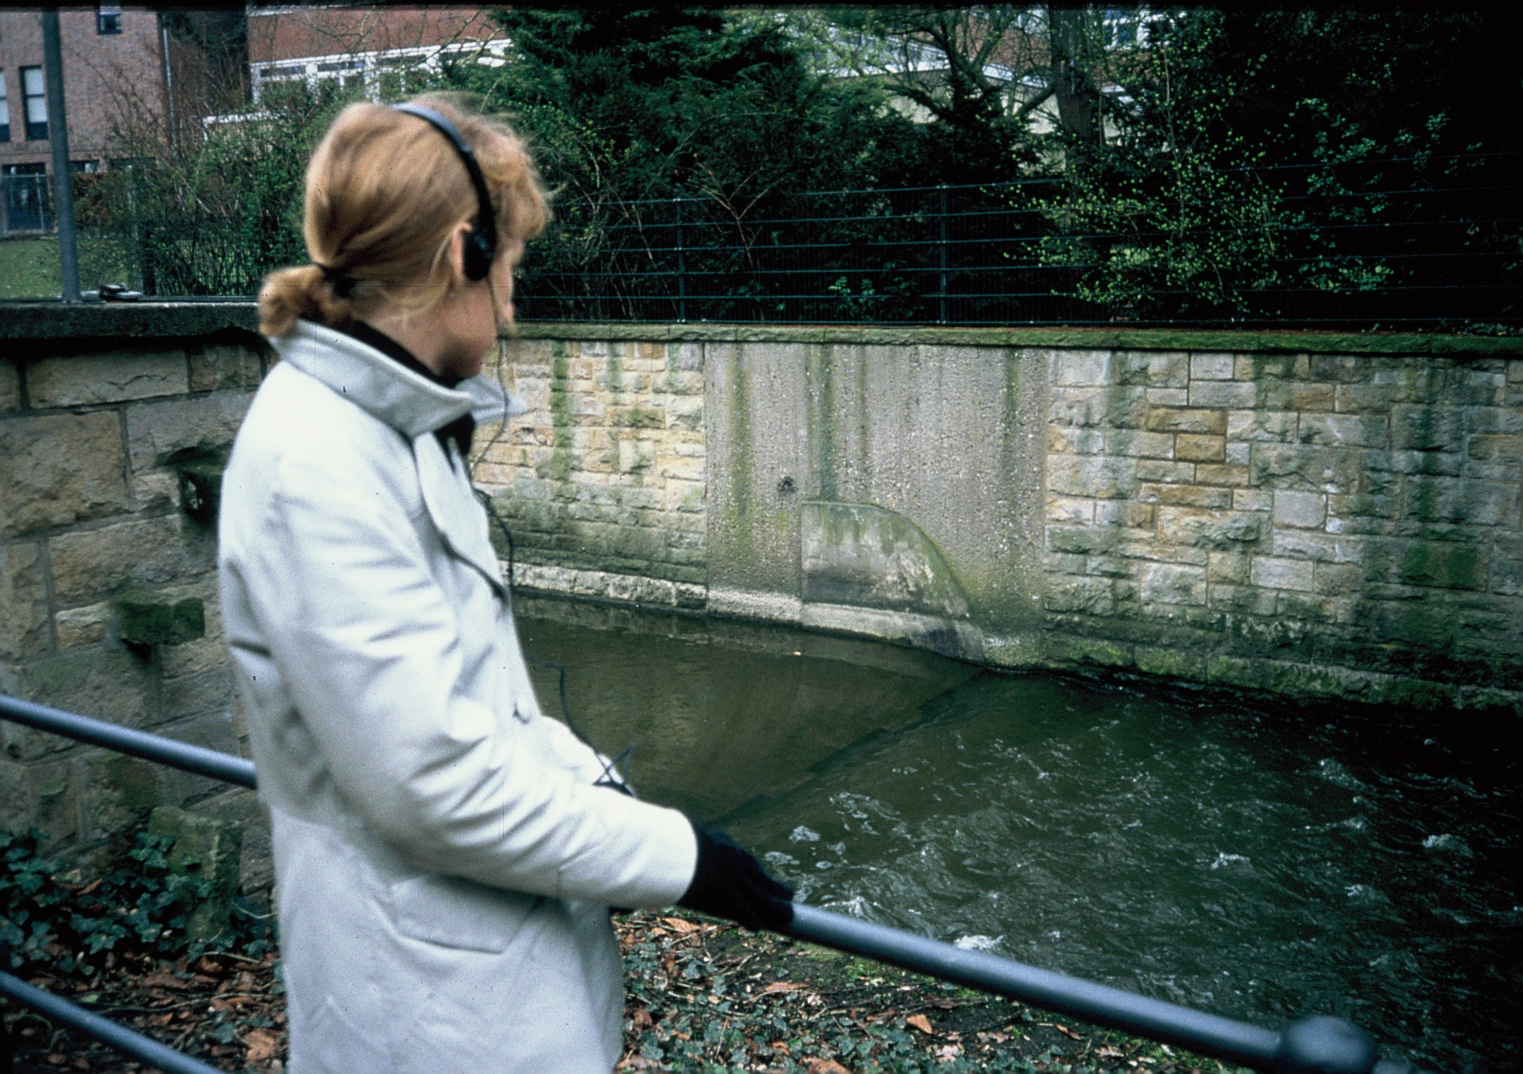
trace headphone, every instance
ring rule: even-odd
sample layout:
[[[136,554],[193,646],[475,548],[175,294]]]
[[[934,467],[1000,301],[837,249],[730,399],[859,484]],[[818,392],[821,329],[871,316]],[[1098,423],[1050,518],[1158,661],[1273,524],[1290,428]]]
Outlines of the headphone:
[[[472,148],[449,119],[437,111],[422,105],[406,103],[391,106],[394,110],[412,115],[424,120],[440,131],[452,144],[467,170],[478,199],[478,213],[471,230],[464,238],[463,269],[467,280],[476,281],[487,278],[495,255],[497,243],[496,220],[487,186]]]

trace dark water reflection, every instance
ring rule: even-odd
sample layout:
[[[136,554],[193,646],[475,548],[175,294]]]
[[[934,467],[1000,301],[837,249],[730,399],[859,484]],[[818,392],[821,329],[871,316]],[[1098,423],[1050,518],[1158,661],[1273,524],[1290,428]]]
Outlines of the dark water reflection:
[[[723,823],[798,888],[810,902],[1231,1016],[1276,1024],[1318,1011],[1350,1017],[1435,1070],[1512,1070],[1517,1064],[1520,924],[1517,765],[1508,727],[1449,716],[1418,717],[1196,704],[1051,678],[999,676],[921,653],[800,632],[536,601],[522,622],[526,649],[567,664],[571,712],[606,751],[638,743],[632,775],[644,795]],[[552,703],[554,677],[541,677],[543,699]]]

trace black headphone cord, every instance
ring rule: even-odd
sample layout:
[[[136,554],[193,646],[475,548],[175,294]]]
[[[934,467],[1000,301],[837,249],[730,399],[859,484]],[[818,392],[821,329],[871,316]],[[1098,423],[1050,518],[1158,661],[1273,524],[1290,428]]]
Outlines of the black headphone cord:
[[[603,774],[593,785],[606,787],[636,798],[628,783],[629,766],[637,746],[632,745],[610,760],[577,725],[571,715],[566,690],[566,667],[559,662],[535,656],[523,649],[525,660],[533,665],[553,669],[558,672],[558,695],[564,722],[578,740],[592,751],[602,764]],[[507,588],[511,600],[514,590],[515,545],[510,531],[496,510],[488,493],[473,485],[472,490],[505,539],[508,553]]]

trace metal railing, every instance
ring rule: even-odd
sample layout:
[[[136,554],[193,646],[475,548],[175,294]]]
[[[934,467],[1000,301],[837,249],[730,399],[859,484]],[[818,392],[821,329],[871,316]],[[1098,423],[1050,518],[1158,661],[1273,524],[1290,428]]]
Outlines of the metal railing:
[[[800,904],[794,904],[794,920],[785,935],[902,968],[1236,1064],[1279,1074],[1417,1074],[1411,1064],[1382,1060],[1370,1034],[1345,1020],[1321,1016],[1309,1017],[1276,1031],[1113,988]],[[256,787],[256,767],[248,760],[2,695],[0,717],[40,730],[251,788]],[[172,1074],[215,1074],[215,1069],[24,982],[0,967],[0,993]]]

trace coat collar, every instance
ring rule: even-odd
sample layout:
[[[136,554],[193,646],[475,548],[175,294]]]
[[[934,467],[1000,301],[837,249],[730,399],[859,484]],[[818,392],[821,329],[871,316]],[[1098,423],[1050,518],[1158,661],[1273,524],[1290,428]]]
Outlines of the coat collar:
[[[502,597],[507,597],[496,555],[489,538],[485,513],[476,499],[464,470],[453,467],[437,437],[428,434],[470,413],[480,422],[502,421],[528,408],[489,378],[473,376],[452,390],[410,370],[373,347],[344,333],[300,320],[290,332],[271,341],[283,361],[314,378],[411,440],[423,499],[436,529],[454,554],[478,570]]]
[[[497,423],[527,411],[522,401],[485,376],[475,376],[450,389],[408,369],[375,348],[347,334],[300,319],[288,333],[270,340],[280,358],[347,398],[379,420],[412,439],[438,429],[470,413],[478,425]]]

